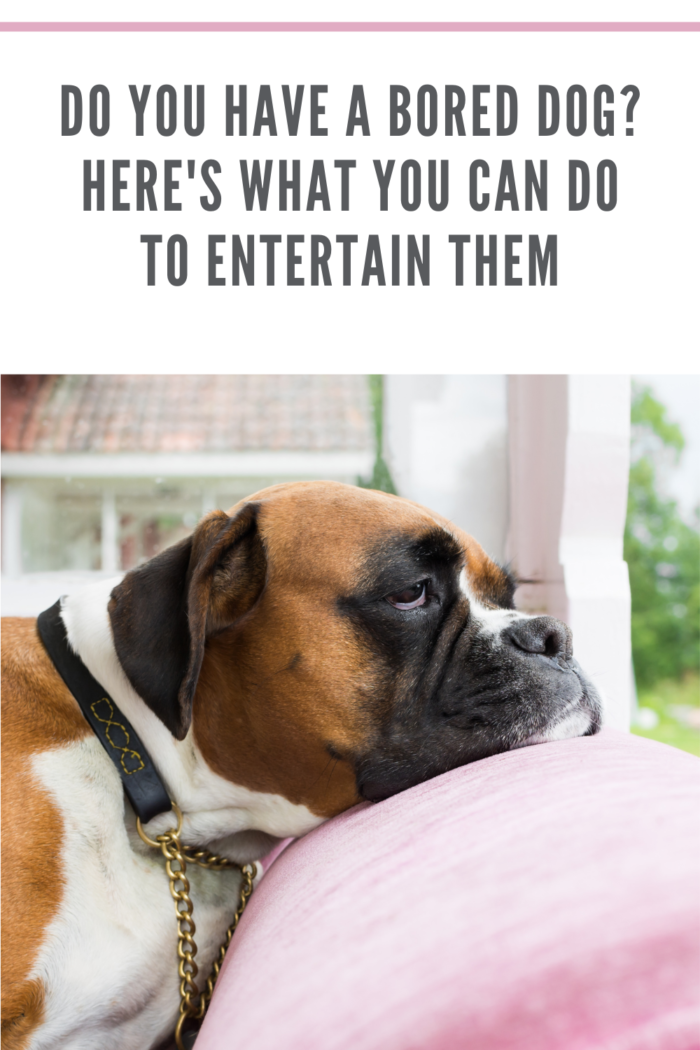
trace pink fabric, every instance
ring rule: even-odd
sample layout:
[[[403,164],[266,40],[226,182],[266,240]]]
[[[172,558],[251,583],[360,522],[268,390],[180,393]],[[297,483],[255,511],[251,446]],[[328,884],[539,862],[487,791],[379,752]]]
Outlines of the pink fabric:
[[[699,762],[693,756],[635,737],[608,730],[599,736],[530,747],[463,767],[375,806],[361,805],[285,849],[258,887],[236,934],[197,1044],[199,1050],[453,1050],[697,1050],[700,1046],[700,859],[698,845]]]
[[[271,866],[279,856],[294,840],[293,838],[286,838],[280,842],[267,854],[257,862],[262,868],[265,874]]]

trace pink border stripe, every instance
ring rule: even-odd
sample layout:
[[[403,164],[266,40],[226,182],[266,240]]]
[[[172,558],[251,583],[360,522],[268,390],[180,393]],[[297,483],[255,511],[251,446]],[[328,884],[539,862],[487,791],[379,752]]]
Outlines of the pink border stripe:
[[[217,33],[314,32],[336,33],[351,32],[365,33],[388,32],[447,32],[451,33],[512,32],[700,32],[700,22],[0,22],[0,32],[213,32]]]

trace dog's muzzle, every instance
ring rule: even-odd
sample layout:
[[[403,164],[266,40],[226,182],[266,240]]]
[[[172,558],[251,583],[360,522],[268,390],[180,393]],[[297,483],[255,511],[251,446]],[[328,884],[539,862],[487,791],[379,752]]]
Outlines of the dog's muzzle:
[[[377,802],[453,768],[507,750],[569,737],[594,735],[601,727],[601,702],[597,692],[574,659],[571,630],[562,622],[550,616],[516,618],[498,633],[477,632],[453,653],[436,693],[419,710],[409,696],[400,715],[375,748],[355,765],[359,792],[366,800]]]

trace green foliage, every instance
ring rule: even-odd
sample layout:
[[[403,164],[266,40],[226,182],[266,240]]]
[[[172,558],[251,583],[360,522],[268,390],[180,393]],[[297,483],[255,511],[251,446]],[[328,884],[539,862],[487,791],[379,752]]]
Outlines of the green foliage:
[[[636,681],[641,692],[664,679],[680,679],[684,674],[697,673],[700,666],[700,533],[681,519],[675,501],[664,498],[657,490],[657,472],[670,455],[676,459],[685,444],[680,428],[666,419],[666,408],[655,400],[649,387],[635,388],[632,407],[633,436],[627,521],[625,530],[624,555],[629,567],[632,598],[632,644]]]
[[[700,677],[694,673],[686,676],[681,680],[668,680],[659,682],[649,690],[642,691],[639,695],[639,706],[654,711],[659,719],[658,724],[652,729],[643,729],[636,725],[632,725],[632,732],[638,735],[657,740],[689,752],[700,757]]]
[[[358,486],[395,494],[396,490],[388,467],[382,455],[383,443],[383,407],[384,379],[383,375],[368,375],[370,399],[374,422],[376,446],[376,456],[373,468],[373,474],[369,480],[358,479]]]
[[[645,429],[648,434],[654,434],[663,445],[675,449],[677,453],[681,452],[685,445],[685,440],[678,424],[672,423],[666,419],[666,408],[659,401],[655,400],[649,387],[635,387],[631,410],[631,421],[633,429],[633,440],[639,443]]]

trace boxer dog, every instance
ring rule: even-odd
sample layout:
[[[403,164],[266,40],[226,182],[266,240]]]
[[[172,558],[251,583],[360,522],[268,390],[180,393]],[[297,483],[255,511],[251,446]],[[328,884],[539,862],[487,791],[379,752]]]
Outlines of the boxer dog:
[[[551,616],[528,616],[513,609],[514,580],[470,537],[435,513],[399,497],[330,482],[280,484],[203,519],[192,535],[116,581],[100,582],[63,599],[61,613],[69,645],[135,728],[183,818],[181,842],[206,847],[241,863],[263,856],[281,837],[300,836],[364,799],[374,803],[462,764],[525,745],[596,733],[600,724],[600,698],[573,658],[570,630]],[[3,1050],[147,1050],[171,1038],[179,1007],[174,910],[161,856],[141,841],[118,773],[44,649],[33,620],[3,622],[4,936],[2,967]],[[200,968],[206,974],[236,905],[240,873],[191,871]],[[145,827],[152,837],[173,826],[173,813],[161,813]]]

